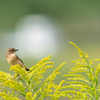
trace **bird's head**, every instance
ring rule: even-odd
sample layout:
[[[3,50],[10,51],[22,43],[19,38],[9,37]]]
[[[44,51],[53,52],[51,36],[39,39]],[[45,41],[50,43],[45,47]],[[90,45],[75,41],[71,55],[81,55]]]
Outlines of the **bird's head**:
[[[6,53],[13,54],[17,51],[19,50],[14,48],[10,48],[8,49],[7,49]]]

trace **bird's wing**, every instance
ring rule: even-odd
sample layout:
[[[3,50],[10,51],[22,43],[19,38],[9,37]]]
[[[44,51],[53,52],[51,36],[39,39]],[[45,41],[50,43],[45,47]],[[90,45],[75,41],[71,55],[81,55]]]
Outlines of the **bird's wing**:
[[[15,55],[17,59],[18,59],[24,64],[22,60],[16,55]]]

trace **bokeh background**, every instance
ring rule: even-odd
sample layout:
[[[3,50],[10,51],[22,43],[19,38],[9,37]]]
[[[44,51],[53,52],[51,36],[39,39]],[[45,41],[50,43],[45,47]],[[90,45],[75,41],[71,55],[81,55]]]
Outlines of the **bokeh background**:
[[[32,67],[34,65],[39,61],[45,57],[45,56],[52,55],[51,61],[54,61],[54,69],[59,66],[62,62],[66,62],[66,63],[62,68],[61,70],[62,74],[66,74],[70,69],[73,65],[71,61],[79,58],[78,52],[73,46],[69,44],[69,40],[75,43],[85,52],[89,54],[89,59],[100,58],[100,1],[98,0],[92,1],[94,0],[0,0],[0,66],[1,64],[0,70],[5,72],[14,73],[11,71],[9,71],[10,66],[7,62],[5,58],[5,53],[8,48],[13,47],[19,49],[19,52],[16,53],[23,61],[28,68]],[[49,70],[48,69],[46,75],[45,73],[45,78],[52,73],[53,69]],[[56,83],[58,84],[63,78],[59,76],[59,78],[56,78]],[[62,98],[58,100],[69,100],[66,98]],[[23,100],[24,100],[24,97],[19,97]]]

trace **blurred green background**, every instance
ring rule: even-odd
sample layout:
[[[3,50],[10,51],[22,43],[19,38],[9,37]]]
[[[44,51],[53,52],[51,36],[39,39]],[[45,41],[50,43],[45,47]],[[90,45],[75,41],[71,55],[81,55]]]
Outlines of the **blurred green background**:
[[[10,67],[7,62],[5,58],[5,53],[8,48],[13,47],[17,48],[20,50],[17,54],[22,59],[25,64],[29,68],[36,64],[39,61],[45,57],[45,56],[52,55],[51,61],[54,61],[54,69],[59,66],[62,62],[66,62],[66,63],[62,68],[60,71],[64,74],[67,73],[74,64],[71,64],[71,61],[79,58],[78,53],[78,52],[73,46],[69,44],[69,40],[75,43],[85,52],[89,54],[89,59],[91,59],[100,58],[100,1],[98,0],[93,1],[91,0],[38,0],[0,0],[0,63],[1,65],[0,70],[3,71],[7,72],[12,73],[9,69]],[[47,70],[46,76],[50,75],[50,72],[51,74],[53,69],[51,70]],[[57,84],[63,79],[59,75],[59,78],[57,78]],[[24,97],[19,97],[21,98],[24,100]],[[39,31],[43,30],[43,32],[42,33]],[[45,35],[44,33],[46,29],[46,31]],[[37,30],[33,30],[37,28]],[[44,34],[42,36],[39,35]],[[63,100],[65,99],[61,99],[59,100]],[[31,21],[34,20],[33,22]],[[27,32],[30,31],[29,33]],[[38,32],[39,34],[36,33]],[[50,41],[49,39],[50,36]],[[29,56],[32,55],[31,57]]]

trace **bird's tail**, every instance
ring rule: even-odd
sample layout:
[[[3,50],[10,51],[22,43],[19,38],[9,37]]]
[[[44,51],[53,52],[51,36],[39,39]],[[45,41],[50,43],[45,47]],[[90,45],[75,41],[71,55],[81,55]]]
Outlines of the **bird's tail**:
[[[30,69],[29,69],[25,66],[24,66],[26,71],[30,71]]]
[[[27,68],[24,70],[29,71],[31,70]]]

